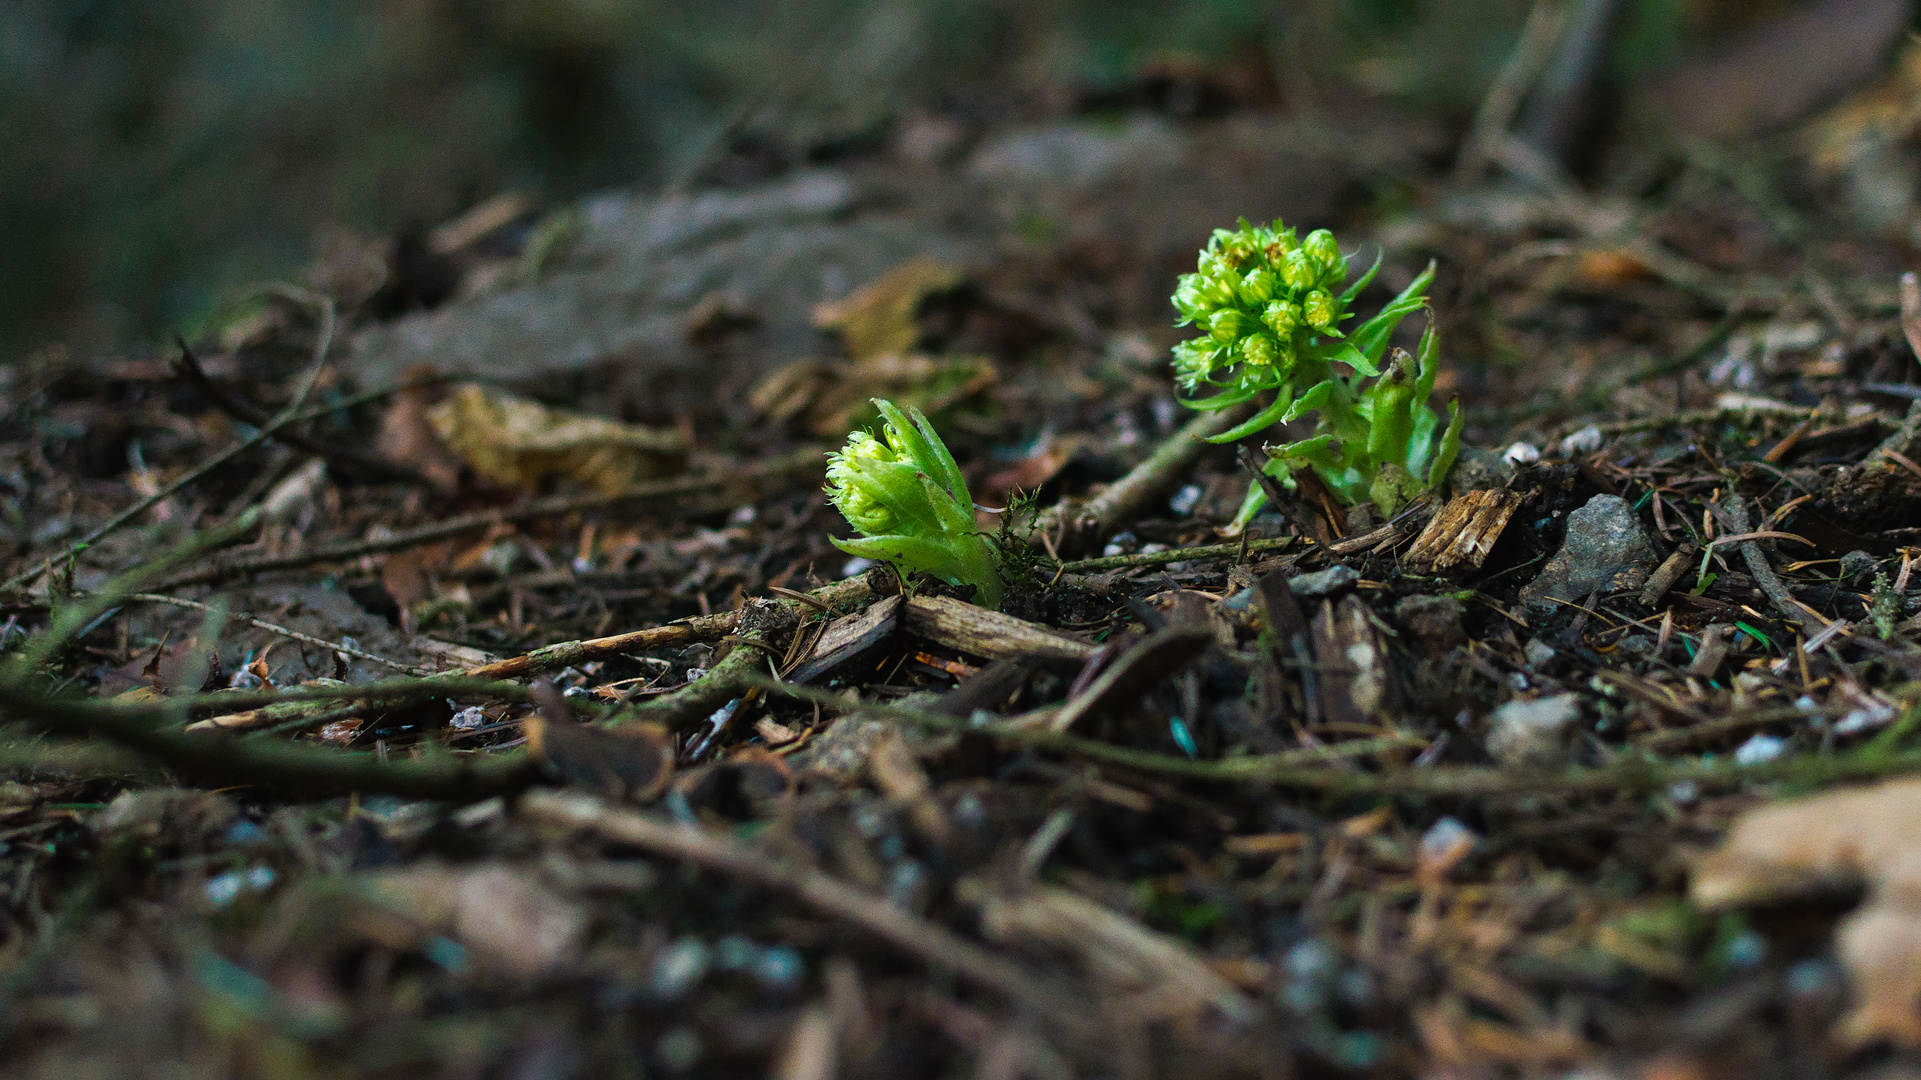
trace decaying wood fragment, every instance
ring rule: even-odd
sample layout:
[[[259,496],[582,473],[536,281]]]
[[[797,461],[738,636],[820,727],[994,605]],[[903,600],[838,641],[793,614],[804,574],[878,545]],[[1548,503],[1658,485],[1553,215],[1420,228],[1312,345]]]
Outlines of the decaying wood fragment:
[[[789,674],[790,680],[801,683],[811,682],[865,652],[891,639],[898,628],[902,597],[890,596],[875,602],[864,611],[837,619],[828,626],[806,660]]]
[[[1701,633],[1701,645],[1687,668],[1688,674],[1700,677],[1712,677],[1725,661],[1728,650],[1728,635],[1732,628],[1724,624],[1712,624]]]
[[[1392,680],[1388,653],[1365,602],[1351,594],[1337,601],[1326,601],[1312,623],[1312,643],[1320,674],[1320,700],[1325,721],[1362,725],[1378,723],[1386,718],[1392,705]]]
[[[1097,647],[1076,637],[1011,616],[945,597],[917,596],[906,600],[901,618],[908,633],[967,654],[988,659],[1012,659],[1031,658],[1048,663],[1078,665],[1087,661]]]
[[[1073,892],[1039,885],[1016,894],[990,897],[983,906],[982,927],[989,937],[1002,941],[1038,943],[1073,950],[1096,977],[1124,989],[1154,988],[1192,1009],[1211,1007],[1229,1020],[1245,1022],[1257,1015],[1253,1003],[1184,944]]]
[[[1650,577],[1640,596],[1641,603],[1649,607],[1656,607],[1685,573],[1698,549],[1691,543],[1683,543],[1664,561]]]
[[[1523,495],[1502,489],[1483,489],[1465,493],[1450,500],[1428,522],[1407,554],[1408,565],[1421,572],[1440,573],[1457,570],[1474,571],[1482,566],[1508,523],[1523,501]]]

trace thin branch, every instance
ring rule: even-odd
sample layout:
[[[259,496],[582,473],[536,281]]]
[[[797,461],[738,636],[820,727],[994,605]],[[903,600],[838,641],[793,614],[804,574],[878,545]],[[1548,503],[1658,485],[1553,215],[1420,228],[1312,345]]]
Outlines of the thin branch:
[[[1058,547],[1083,545],[1104,536],[1141,511],[1149,501],[1169,488],[1212,445],[1205,440],[1229,429],[1246,417],[1248,409],[1244,406],[1201,414],[1167,439],[1129,473],[1086,502],[1063,502],[1038,514],[1031,535],[1036,547],[1051,541]]]
[[[417,471],[372,452],[315,438],[290,428],[273,430],[272,437],[287,446],[337,462],[374,479],[399,480],[415,483],[427,483],[426,478]],[[272,423],[272,418],[251,404],[230,393],[211,378],[183,339],[175,337],[180,354],[173,364],[175,372],[220,411],[245,424],[264,429]]]
[[[216,564],[165,582],[163,588],[211,582],[237,576],[301,567],[324,562],[344,562],[364,556],[399,551],[505,523],[604,508],[626,502],[694,494],[719,489],[736,482],[753,481],[824,468],[824,452],[818,448],[809,448],[786,455],[717,473],[640,484],[612,493],[550,498],[456,517],[376,539],[353,541],[308,549],[293,555],[255,558]]]
[[[1068,1006],[1072,998],[1031,976],[1018,965],[956,935],[947,928],[859,890],[819,870],[789,863],[771,853],[700,828],[674,825],[635,811],[616,809],[591,796],[558,792],[534,792],[519,800],[516,812],[543,823],[590,833],[661,856],[684,859],[709,870],[793,896],[829,916],[849,922],[936,968],[950,970],[964,979],[1075,1030],[1086,1031],[1086,1018]]]
[[[433,749],[415,758],[395,753],[383,760],[375,754],[265,739],[245,739],[218,732],[186,732],[173,720],[184,716],[184,710],[168,702],[173,718],[156,720],[151,709],[146,714],[89,703],[50,698],[21,689],[17,684],[0,683],[0,706],[11,715],[67,734],[98,734],[145,754],[191,781],[208,786],[265,785],[287,792],[328,795],[359,791],[426,799],[470,801],[520,790],[537,780],[537,766],[522,753],[462,754]]]
[[[235,615],[229,614],[229,618],[281,636],[354,658],[370,662],[400,671],[409,675],[428,676],[434,674],[430,670],[400,663],[340,642],[331,641],[301,632],[244,614]],[[134,593],[124,597],[127,601],[153,603],[206,612],[209,606],[197,601],[154,593]]]

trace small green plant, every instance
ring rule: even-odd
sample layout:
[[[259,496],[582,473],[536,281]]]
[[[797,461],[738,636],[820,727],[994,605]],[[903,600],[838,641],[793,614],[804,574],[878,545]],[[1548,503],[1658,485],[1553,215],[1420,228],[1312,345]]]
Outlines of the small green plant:
[[[829,455],[826,490],[831,500],[861,536],[834,544],[849,554],[892,563],[901,569],[924,571],[954,585],[974,585],[978,604],[998,608],[1004,587],[992,549],[976,527],[972,499],[957,464],[925,416],[911,406],[904,412],[888,400],[874,399],[883,421],[881,438],[862,430],[853,432],[842,450]]]
[[[1243,220],[1237,230],[1217,230],[1199,259],[1196,273],[1182,276],[1173,297],[1180,324],[1200,327],[1204,335],[1174,347],[1176,379],[1191,396],[1210,386],[1219,392],[1185,401],[1191,407],[1210,411],[1260,401],[1263,405],[1251,419],[1213,438],[1217,443],[1237,440],[1319,410],[1319,429],[1313,438],[1271,450],[1268,473],[1290,483],[1293,469],[1311,467],[1338,496],[1354,504],[1369,498],[1387,514],[1442,480],[1458,449],[1458,414],[1454,414],[1438,449],[1433,444],[1439,422],[1426,407],[1437,374],[1431,328],[1412,371],[1405,360],[1381,370],[1391,334],[1405,317],[1427,306],[1425,291],[1436,273],[1433,264],[1375,315],[1344,331],[1354,300],[1376,275],[1380,262],[1349,284],[1349,261],[1330,232],[1320,229],[1301,239],[1280,223],[1256,227]],[[1233,526],[1237,531],[1258,512],[1266,497],[1254,483]]]
[[[1416,357],[1396,348],[1385,370],[1369,384],[1332,377],[1302,394],[1295,404],[1320,411],[1316,434],[1306,440],[1269,448],[1269,474],[1289,475],[1302,466],[1311,467],[1331,492],[1350,506],[1369,500],[1385,515],[1391,516],[1407,503],[1442,483],[1460,451],[1461,419],[1458,402],[1449,402],[1447,427],[1442,430],[1439,416],[1427,406],[1438,374],[1436,334],[1431,324],[1422,335]]]

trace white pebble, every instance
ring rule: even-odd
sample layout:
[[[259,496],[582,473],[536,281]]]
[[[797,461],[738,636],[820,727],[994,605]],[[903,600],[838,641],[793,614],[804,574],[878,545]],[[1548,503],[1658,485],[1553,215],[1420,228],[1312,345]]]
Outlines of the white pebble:
[[[1600,449],[1603,442],[1603,436],[1598,426],[1589,425],[1561,439],[1559,449],[1562,457],[1572,457],[1580,454],[1591,453]]]
[[[1736,763],[1745,766],[1761,764],[1778,758],[1785,752],[1789,745],[1786,739],[1761,733],[1757,733],[1735,750],[1734,756]]]
[[[1541,456],[1540,450],[1527,442],[1515,442],[1504,451],[1502,456],[1504,461],[1510,465],[1517,466],[1534,462],[1539,460]]]

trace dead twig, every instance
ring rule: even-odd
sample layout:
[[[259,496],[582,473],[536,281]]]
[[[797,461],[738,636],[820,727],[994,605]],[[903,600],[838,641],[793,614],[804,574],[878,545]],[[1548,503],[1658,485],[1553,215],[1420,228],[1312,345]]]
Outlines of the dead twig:
[[[1144,507],[1148,501],[1165,490],[1212,445],[1205,440],[1227,430],[1247,416],[1246,406],[1203,413],[1172,435],[1124,477],[1085,502],[1064,502],[1039,513],[1029,536],[1034,547],[1053,542],[1058,547],[1084,545],[1107,534]]]
[[[365,476],[378,480],[400,480],[412,483],[428,483],[427,479],[415,470],[371,452],[315,438],[290,428],[277,428],[272,433],[273,439],[290,447],[343,464]],[[251,404],[233,395],[209,376],[183,338],[175,336],[180,355],[173,362],[174,371],[217,409],[234,419],[263,430],[273,423],[273,418]]]
[[[424,676],[433,674],[429,670],[393,661],[340,642],[331,641],[301,632],[244,614],[230,614],[227,618],[297,641],[337,653],[397,670],[410,675]],[[209,605],[193,600],[154,593],[134,593],[126,597],[126,601],[153,603],[206,612]]]
[[[166,588],[206,583],[232,577],[307,566],[327,562],[339,562],[411,548],[497,525],[603,508],[634,501],[667,498],[716,490],[737,482],[756,481],[812,469],[824,469],[824,452],[817,448],[811,448],[722,472],[639,484],[618,492],[534,500],[522,505],[472,513],[382,537],[317,547],[287,556],[263,557],[220,563],[163,583]]]
[[[591,796],[562,792],[533,792],[519,801],[517,813],[549,825],[591,833],[609,841],[640,848],[656,855],[687,860],[709,870],[793,896],[829,916],[849,922],[937,968],[945,969],[1077,1032],[1091,1032],[1086,1017],[1066,1004],[1070,999],[1010,961],[993,954],[938,925],[848,885],[817,869],[793,865],[769,853],[702,829],[671,824],[635,811],[616,809]]]
[[[1754,539],[1742,539],[1737,546],[1751,575],[1776,609],[1792,624],[1800,627],[1806,637],[1812,639],[1827,628],[1827,623],[1806,611],[1781,581]],[[1731,495],[1725,512],[1729,526],[1737,536],[1749,533],[1750,524],[1747,506],[1739,495]]]

